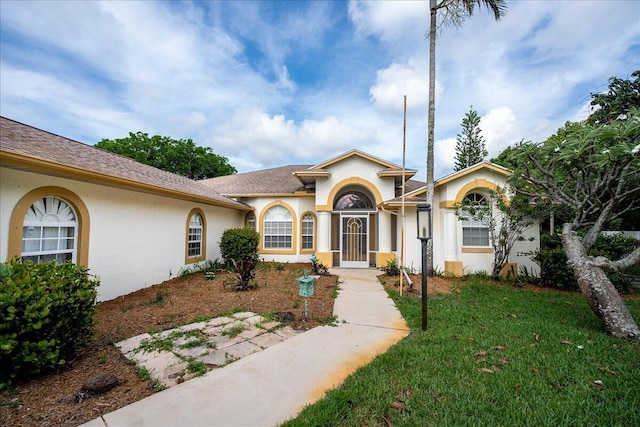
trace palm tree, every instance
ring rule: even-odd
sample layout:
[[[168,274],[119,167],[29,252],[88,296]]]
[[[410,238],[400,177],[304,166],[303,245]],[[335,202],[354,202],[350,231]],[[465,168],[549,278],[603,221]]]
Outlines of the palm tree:
[[[428,125],[427,162],[426,164],[427,178],[426,201],[433,207],[434,187],[434,134],[435,112],[435,58],[436,34],[438,25],[437,14],[440,10],[443,15],[441,23],[445,25],[461,26],[466,18],[473,15],[475,8],[485,6],[494,14],[494,18],[498,20],[507,13],[506,0],[430,0],[429,59],[429,80]],[[429,240],[427,267],[427,274],[433,275],[433,241]]]

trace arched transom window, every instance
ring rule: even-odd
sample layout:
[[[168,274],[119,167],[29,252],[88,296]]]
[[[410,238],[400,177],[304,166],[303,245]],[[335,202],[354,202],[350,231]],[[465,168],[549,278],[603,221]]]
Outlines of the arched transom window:
[[[285,207],[278,205],[270,208],[265,214],[263,228],[264,249],[292,249],[292,241],[293,225],[291,213]]]
[[[201,215],[198,213],[194,213],[191,217],[189,222],[188,239],[188,257],[200,257],[202,253],[203,221]]]
[[[75,262],[76,258],[78,227],[77,216],[72,206],[64,200],[57,197],[45,197],[32,204],[25,215],[23,224],[22,245],[22,259],[37,262],[46,262],[54,260],[58,262],[70,261]]]
[[[334,209],[339,210],[361,209],[365,209],[370,210],[374,208],[373,204],[371,200],[367,195],[362,192],[358,191],[349,191],[340,195],[336,200],[334,205]]]
[[[461,217],[463,232],[463,246],[481,246],[485,247],[490,246],[489,231],[488,223],[490,222],[486,215],[490,214],[487,209],[488,207],[488,201],[484,195],[477,193],[470,193],[464,197],[463,205],[470,207],[467,209],[463,209],[463,214]],[[484,217],[480,218],[479,212],[485,212]]]
[[[314,248],[314,228],[315,222],[313,214],[305,214],[302,219],[301,236],[302,240],[301,245],[302,250],[310,250]]]

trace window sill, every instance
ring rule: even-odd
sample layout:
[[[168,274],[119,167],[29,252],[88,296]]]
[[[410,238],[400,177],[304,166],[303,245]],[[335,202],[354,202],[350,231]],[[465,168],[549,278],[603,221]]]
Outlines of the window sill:
[[[493,248],[489,247],[462,247],[462,253],[494,253]]]

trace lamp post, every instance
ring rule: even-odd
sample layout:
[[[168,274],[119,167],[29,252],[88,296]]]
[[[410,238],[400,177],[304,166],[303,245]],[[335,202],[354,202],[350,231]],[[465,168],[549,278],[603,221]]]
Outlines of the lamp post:
[[[417,238],[421,241],[422,259],[422,263],[421,268],[422,272],[422,285],[421,289],[422,299],[422,330],[427,331],[427,249],[427,242],[431,237],[432,233],[431,208],[430,204],[417,204],[417,226],[418,234]]]

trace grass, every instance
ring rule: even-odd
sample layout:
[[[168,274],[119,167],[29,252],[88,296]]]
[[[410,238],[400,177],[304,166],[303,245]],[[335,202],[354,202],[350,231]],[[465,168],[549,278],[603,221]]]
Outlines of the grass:
[[[486,426],[502,425],[517,426],[575,426],[590,425],[607,426],[640,425],[640,344],[627,342],[604,334],[599,323],[582,297],[576,294],[532,291],[497,285],[476,278],[463,285],[459,294],[429,298],[428,331],[421,332],[421,301],[389,292],[411,328],[409,336],[348,378],[342,386],[330,392],[315,404],[305,408],[297,418],[288,422],[285,426],[389,426],[456,426],[463,425]],[[627,301],[634,317],[640,320],[640,300]]]

